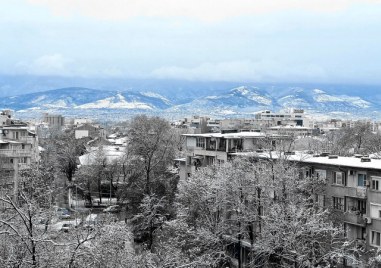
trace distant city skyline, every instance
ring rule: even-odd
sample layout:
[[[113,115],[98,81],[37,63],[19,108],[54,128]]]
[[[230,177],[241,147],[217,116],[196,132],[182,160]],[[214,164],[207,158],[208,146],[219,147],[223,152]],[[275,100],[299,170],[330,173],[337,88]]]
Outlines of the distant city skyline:
[[[315,83],[380,84],[381,56],[381,0],[339,0],[335,1],[321,0],[234,0],[195,0],[191,1],[179,0],[134,1],[124,0],[13,0],[3,1],[0,16],[1,49],[0,75],[62,76],[67,77],[114,79],[170,79],[196,81],[234,81],[266,83]]]

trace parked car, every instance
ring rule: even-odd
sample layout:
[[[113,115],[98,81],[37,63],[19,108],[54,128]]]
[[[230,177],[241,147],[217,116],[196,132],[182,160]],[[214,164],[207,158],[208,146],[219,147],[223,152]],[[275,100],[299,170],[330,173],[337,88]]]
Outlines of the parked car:
[[[59,218],[62,219],[66,219],[70,218],[70,213],[68,209],[64,208],[57,208],[57,209],[56,213]]]
[[[61,228],[61,231],[66,232],[67,232],[73,228],[74,226],[73,224],[69,223],[64,223]]]
[[[121,207],[118,205],[113,205],[111,206],[110,206],[104,209],[103,212],[108,213],[119,213],[121,211]]]

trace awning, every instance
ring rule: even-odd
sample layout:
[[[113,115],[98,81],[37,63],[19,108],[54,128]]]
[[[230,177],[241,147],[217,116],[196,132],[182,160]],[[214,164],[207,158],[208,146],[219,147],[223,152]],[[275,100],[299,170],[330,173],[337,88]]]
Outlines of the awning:
[[[205,158],[202,156],[192,156],[193,159],[200,159],[200,160]]]

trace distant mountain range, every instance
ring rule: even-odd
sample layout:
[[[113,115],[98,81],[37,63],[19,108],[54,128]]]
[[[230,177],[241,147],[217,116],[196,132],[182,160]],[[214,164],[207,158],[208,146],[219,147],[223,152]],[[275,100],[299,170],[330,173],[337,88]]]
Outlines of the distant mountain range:
[[[87,116],[105,114],[119,116],[109,116],[109,119],[116,119],[125,114],[148,113],[180,118],[194,114],[210,115],[216,117],[229,117],[248,116],[257,111],[266,109],[276,111],[289,108],[302,108],[313,114],[327,115],[333,117],[364,117],[381,119],[381,100],[380,95],[359,92],[355,95],[352,89],[347,95],[342,89],[338,95],[337,90],[317,88],[309,88],[282,86],[273,87],[269,86],[241,86],[226,90],[179,90],[176,95],[171,92],[149,90],[126,90],[122,91],[104,90],[98,90],[87,88],[65,88],[0,98],[0,109],[9,108],[15,110],[19,116],[25,116],[43,112],[58,113],[71,116],[85,115]]]

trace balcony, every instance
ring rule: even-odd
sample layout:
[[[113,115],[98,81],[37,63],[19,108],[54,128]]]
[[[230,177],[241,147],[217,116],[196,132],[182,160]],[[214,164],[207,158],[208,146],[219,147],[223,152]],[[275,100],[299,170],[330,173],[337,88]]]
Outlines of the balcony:
[[[23,143],[32,144],[34,144],[36,140],[36,138],[31,136],[21,136],[17,138],[18,139],[8,137],[4,137],[4,140],[15,141]]]
[[[345,196],[362,199],[366,199],[367,197],[367,188],[363,187],[351,187],[340,185],[331,184],[331,194],[334,196]]]
[[[364,217],[358,210],[357,214],[356,212],[345,212],[343,215],[343,221],[348,223],[365,227],[366,225],[366,223],[364,219]]]
[[[367,194],[367,188],[363,187],[357,187],[356,190],[356,197],[360,198],[364,198],[362,199],[366,198]]]
[[[32,156],[32,152],[31,150],[21,149],[0,149],[0,156],[11,157],[30,157]]]

